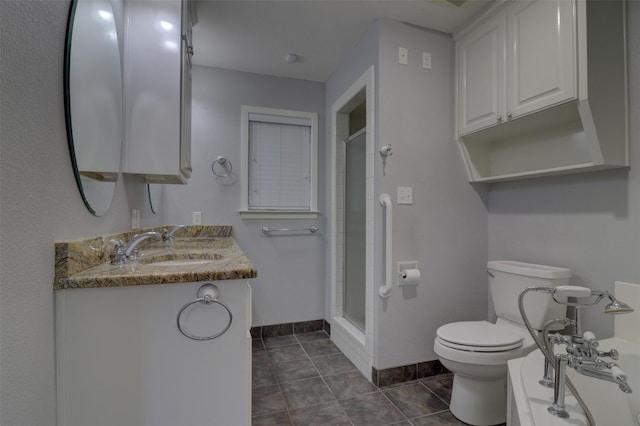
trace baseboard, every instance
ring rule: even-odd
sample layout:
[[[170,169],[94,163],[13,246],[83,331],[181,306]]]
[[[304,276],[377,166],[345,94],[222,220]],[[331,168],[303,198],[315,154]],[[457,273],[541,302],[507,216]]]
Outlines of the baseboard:
[[[326,331],[330,336],[330,324],[322,318],[317,320],[314,320],[290,323],[277,324],[251,327],[250,333],[253,338],[274,337],[318,331]]]
[[[375,386],[382,387],[424,378],[451,373],[437,360],[424,362],[378,370],[372,366],[372,381]]]

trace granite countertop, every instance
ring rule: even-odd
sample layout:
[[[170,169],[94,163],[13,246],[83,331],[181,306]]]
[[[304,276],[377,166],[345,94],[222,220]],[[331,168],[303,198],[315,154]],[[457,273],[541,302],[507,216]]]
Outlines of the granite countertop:
[[[153,230],[162,232],[163,227],[143,230],[122,234],[115,234],[78,241],[56,243],[56,263],[54,285],[54,290],[81,288],[110,287],[176,283],[253,278],[257,277],[257,271],[231,236],[231,226],[190,226],[183,230],[178,230],[176,240],[167,243],[145,240],[139,246],[139,258],[122,265],[110,264],[110,253],[114,245],[113,240],[129,241],[135,234]],[[177,265],[174,261],[184,261]]]

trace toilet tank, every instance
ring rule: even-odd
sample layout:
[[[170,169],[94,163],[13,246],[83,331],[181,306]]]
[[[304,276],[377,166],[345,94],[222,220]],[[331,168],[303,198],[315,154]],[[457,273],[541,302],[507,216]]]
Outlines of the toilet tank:
[[[528,287],[537,286],[551,286],[568,285],[572,272],[567,268],[563,268],[511,261],[489,261],[487,265],[489,276],[489,286],[494,307],[498,317],[524,324],[518,308],[518,298],[521,291]],[[550,294],[530,292],[524,298],[525,311],[533,328],[541,330],[546,322],[553,319],[566,317],[566,305],[555,303]]]

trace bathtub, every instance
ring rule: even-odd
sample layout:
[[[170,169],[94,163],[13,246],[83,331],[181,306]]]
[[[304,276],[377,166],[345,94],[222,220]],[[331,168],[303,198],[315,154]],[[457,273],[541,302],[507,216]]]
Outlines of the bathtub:
[[[591,412],[598,426],[640,426],[640,344],[618,338],[611,338],[600,341],[599,351],[607,351],[615,347],[620,353],[617,363],[627,375],[629,384],[633,391],[630,395],[620,391],[617,384],[581,375],[568,367],[569,376]],[[509,361],[507,426],[576,426],[587,425],[586,418],[577,401],[567,389],[565,404],[570,416],[567,420],[550,415],[547,411],[553,400],[553,388],[542,387],[538,382],[543,372],[543,354],[537,350],[522,358]]]

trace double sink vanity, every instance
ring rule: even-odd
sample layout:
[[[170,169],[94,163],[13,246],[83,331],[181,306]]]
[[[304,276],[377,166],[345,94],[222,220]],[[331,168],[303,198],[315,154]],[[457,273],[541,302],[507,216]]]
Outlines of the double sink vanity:
[[[121,263],[111,263],[120,240],[126,247],[134,238],[135,232],[104,236],[78,241],[56,243],[55,271],[57,403],[59,425],[103,425],[250,424],[251,396],[251,288],[246,279],[257,277],[257,271],[231,236],[231,226],[191,226],[176,230],[175,238],[155,239],[167,232],[162,227],[137,232],[149,232],[150,237],[131,248],[130,257]],[[205,284],[214,284],[218,291],[212,303],[201,298],[199,289]],[[194,339],[187,336],[219,336],[206,340]]]

